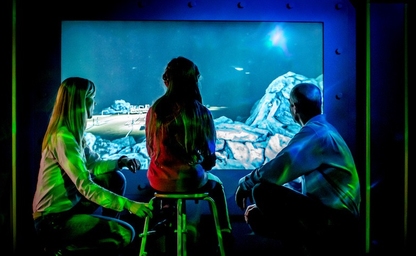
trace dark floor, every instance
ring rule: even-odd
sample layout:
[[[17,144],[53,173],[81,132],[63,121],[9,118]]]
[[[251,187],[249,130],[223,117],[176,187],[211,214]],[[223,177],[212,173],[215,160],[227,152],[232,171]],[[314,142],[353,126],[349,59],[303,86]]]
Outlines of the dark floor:
[[[231,216],[232,229],[232,242],[230,243],[229,239],[225,239],[226,249],[227,255],[233,256],[234,255],[242,256],[246,255],[261,256],[270,256],[275,255],[284,256],[283,250],[280,241],[271,239],[263,238],[253,234],[247,224],[243,221],[242,216]],[[217,248],[217,242],[212,217],[204,214],[201,218],[200,224],[196,226],[190,223],[187,240],[188,244],[188,256],[212,256],[219,255]],[[146,248],[147,256],[172,256],[176,255],[176,235],[155,235],[153,238],[149,236]],[[139,235],[143,229],[143,221],[133,216],[125,216],[124,219],[135,226]],[[140,245],[139,243],[137,249],[139,250]]]

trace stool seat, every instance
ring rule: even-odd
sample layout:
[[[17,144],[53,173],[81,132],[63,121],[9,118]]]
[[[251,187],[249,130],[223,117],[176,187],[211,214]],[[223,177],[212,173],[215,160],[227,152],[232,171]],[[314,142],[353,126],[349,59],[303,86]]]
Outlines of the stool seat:
[[[162,193],[158,192],[154,194],[154,197],[148,202],[151,204],[157,199],[172,199],[176,201],[176,213],[177,223],[176,227],[177,245],[177,256],[187,256],[186,242],[187,224],[185,204],[184,201],[189,200],[197,200],[195,201],[203,200],[207,201],[211,207],[213,217],[217,236],[220,253],[221,256],[225,256],[225,250],[224,248],[221,230],[219,223],[218,213],[215,201],[210,197],[208,193]],[[149,231],[150,216],[146,216],[143,231],[139,236],[143,239],[141,241],[140,256],[146,256],[147,254],[146,250],[147,236],[154,232]]]

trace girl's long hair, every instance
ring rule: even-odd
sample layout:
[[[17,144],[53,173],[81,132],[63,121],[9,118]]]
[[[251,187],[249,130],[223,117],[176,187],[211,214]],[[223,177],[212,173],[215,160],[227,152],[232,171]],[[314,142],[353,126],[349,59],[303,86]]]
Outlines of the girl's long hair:
[[[215,128],[212,122],[212,117],[210,113],[202,104],[202,97],[200,93],[198,81],[200,74],[197,66],[191,61],[183,57],[178,57],[171,60],[168,64],[162,77],[167,87],[165,94],[156,101],[152,106],[152,110],[154,114],[147,129],[147,134],[149,135],[148,142],[153,149],[157,159],[160,149],[159,145],[163,144],[170,145],[172,153],[176,155],[190,155],[194,154],[196,150],[205,151],[208,149],[207,141],[210,141],[215,134]],[[169,141],[160,141],[160,138],[164,138]],[[166,137],[164,133],[170,134]]]
[[[71,77],[64,80],[59,87],[48,126],[43,139],[42,146],[43,151],[51,141],[51,136],[55,134],[59,128],[65,126],[75,138],[79,145],[83,147],[83,139],[87,121],[86,99],[95,96],[96,90],[94,83],[88,79],[77,77]]]
[[[167,90],[165,96],[175,102],[182,103],[187,102],[191,102],[196,100],[202,103],[202,97],[200,93],[198,82],[200,75],[198,67],[194,63],[188,59],[183,57],[178,57],[171,60],[168,64],[162,77],[164,81],[167,86]]]

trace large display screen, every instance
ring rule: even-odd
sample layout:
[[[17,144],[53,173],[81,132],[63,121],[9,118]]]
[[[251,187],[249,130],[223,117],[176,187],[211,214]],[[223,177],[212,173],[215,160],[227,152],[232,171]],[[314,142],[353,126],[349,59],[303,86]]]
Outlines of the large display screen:
[[[214,117],[217,133],[217,162],[214,168],[220,170],[243,169],[254,169],[273,158],[298,130],[300,126],[294,123],[289,111],[288,100],[290,90],[297,83],[307,81],[317,84],[324,92],[323,75],[323,24],[318,22],[221,21],[75,21],[62,21],[61,56],[61,72],[62,80],[71,76],[85,77],[93,81],[97,87],[95,115],[89,120],[86,137],[89,144],[104,158],[115,158],[121,155],[131,155],[140,159],[143,169],[147,169],[149,160],[145,145],[145,120],[146,112],[153,102],[165,92],[162,75],[167,64],[171,59],[180,56],[188,58],[197,65],[201,73],[200,86],[204,104],[210,109]]]

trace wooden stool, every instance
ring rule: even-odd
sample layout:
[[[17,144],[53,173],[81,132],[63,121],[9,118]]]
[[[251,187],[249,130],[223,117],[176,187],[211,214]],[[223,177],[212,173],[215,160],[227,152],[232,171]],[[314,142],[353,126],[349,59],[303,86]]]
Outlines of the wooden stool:
[[[177,211],[176,215],[177,221],[176,231],[177,241],[177,256],[186,256],[187,254],[186,242],[187,224],[185,205],[186,205],[186,200],[196,200],[194,201],[203,200],[208,201],[211,207],[215,225],[219,247],[220,253],[221,256],[225,256],[225,250],[224,248],[221,230],[219,223],[218,213],[215,201],[210,197],[208,193],[185,194],[183,193],[155,193],[153,198],[148,202],[152,204],[155,199],[172,199],[176,200]],[[146,248],[147,236],[152,233],[149,232],[149,228],[150,218],[146,217],[143,230],[143,233],[139,235],[142,238],[140,252],[139,256],[143,256],[147,255]]]

